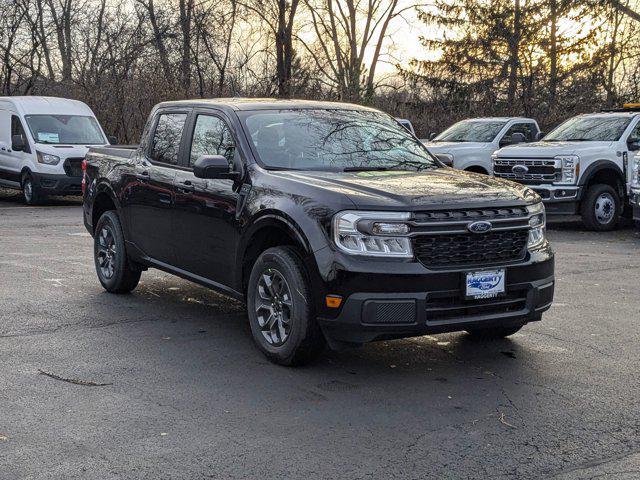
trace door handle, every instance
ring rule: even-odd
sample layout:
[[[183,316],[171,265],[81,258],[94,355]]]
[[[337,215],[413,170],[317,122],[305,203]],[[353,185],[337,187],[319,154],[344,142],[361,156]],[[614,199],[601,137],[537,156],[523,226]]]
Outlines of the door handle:
[[[146,181],[150,179],[149,173],[148,171],[144,171],[140,173],[138,173],[136,174],[136,178],[140,180]]]
[[[184,180],[186,181],[178,182],[177,190],[182,193],[186,194],[191,193],[195,190],[195,186],[193,184],[190,180]]]

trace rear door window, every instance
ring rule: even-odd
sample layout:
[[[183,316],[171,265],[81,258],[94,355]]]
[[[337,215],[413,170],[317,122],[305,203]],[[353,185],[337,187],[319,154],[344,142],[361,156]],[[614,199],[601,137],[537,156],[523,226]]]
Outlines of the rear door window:
[[[180,146],[183,132],[187,117],[187,113],[164,113],[159,115],[150,148],[150,158],[154,161],[171,165],[177,165]]]

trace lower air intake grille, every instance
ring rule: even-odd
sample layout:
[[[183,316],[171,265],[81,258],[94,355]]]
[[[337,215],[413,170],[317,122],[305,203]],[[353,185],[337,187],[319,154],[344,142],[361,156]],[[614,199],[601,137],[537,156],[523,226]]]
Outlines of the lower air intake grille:
[[[413,242],[414,249],[417,259],[427,267],[440,268],[455,266],[478,266],[524,260],[529,232],[524,229],[519,230],[495,231],[482,234],[466,233],[417,236]]]

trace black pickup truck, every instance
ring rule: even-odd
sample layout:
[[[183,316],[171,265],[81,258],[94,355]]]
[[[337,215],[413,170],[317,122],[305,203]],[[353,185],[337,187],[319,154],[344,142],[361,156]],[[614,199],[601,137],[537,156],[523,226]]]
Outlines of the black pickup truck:
[[[246,302],[249,322],[257,346],[274,362],[290,365],[303,363],[317,355],[327,343],[334,349],[372,341],[462,330],[480,338],[499,338],[515,333],[527,322],[539,320],[552,303],[554,288],[554,257],[545,235],[545,211],[538,195],[522,185],[445,167],[410,133],[385,113],[360,106],[327,102],[221,99],[166,102],[153,108],[138,149],[92,148],[83,166],[84,223],[94,238],[95,264],[99,280],[107,291],[120,294],[135,289],[143,269],[157,268],[214,289]]]

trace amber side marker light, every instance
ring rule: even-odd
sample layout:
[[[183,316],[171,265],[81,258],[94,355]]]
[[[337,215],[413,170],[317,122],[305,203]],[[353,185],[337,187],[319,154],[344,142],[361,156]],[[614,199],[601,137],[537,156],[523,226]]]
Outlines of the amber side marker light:
[[[339,308],[342,302],[342,297],[338,295],[327,295],[326,298],[326,306],[329,308]]]

